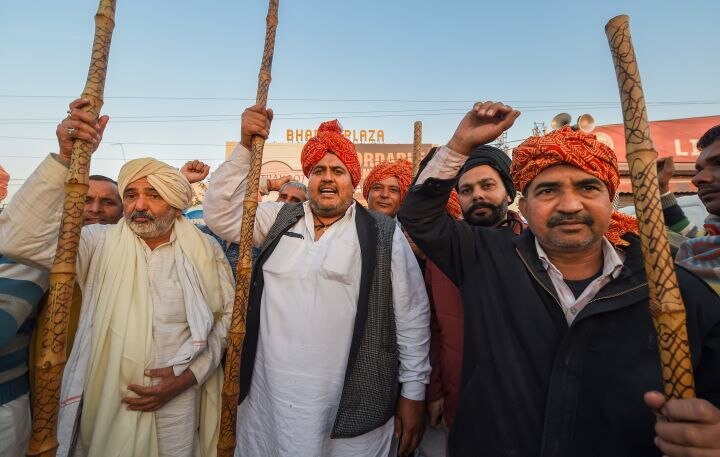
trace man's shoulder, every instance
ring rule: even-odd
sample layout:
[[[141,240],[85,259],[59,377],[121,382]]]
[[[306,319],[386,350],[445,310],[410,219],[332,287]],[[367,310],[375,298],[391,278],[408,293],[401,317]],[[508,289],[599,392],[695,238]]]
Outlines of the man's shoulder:
[[[195,225],[196,228],[208,238],[214,241],[217,245],[221,247],[225,246],[225,241],[211,230],[207,225],[201,224],[203,225]]]
[[[720,308],[720,298],[717,294],[705,281],[689,270],[675,263],[675,272],[684,297],[695,298],[705,301],[710,301],[715,304]]]
[[[116,224],[90,224],[82,227],[81,233],[83,238],[103,238],[107,235],[108,231],[116,226]]]
[[[269,201],[259,202],[256,212],[256,220],[260,219],[272,224],[279,218],[283,219],[287,217],[301,217],[304,213],[304,208],[303,203],[292,203]]]

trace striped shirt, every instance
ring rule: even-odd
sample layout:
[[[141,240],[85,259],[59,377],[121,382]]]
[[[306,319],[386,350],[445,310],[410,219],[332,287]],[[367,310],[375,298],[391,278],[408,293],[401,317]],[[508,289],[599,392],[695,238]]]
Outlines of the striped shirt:
[[[37,313],[39,304],[48,287],[48,273],[16,262],[0,254],[0,405],[7,403],[29,392],[28,361],[28,350],[33,324],[33,319]]]

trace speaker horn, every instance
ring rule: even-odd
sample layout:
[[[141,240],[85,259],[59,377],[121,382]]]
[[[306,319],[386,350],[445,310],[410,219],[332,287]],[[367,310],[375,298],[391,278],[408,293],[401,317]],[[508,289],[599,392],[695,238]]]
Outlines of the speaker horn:
[[[593,131],[595,127],[595,121],[592,115],[586,113],[579,116],[577,120],[576,128],[586,133],[589,133]]]
[[[559,129],[566,125],[569,125],[571,121],[571,117],[569,113],[562,113],[558,114],[552,118],[551,123],[551,128],[554,130]]]

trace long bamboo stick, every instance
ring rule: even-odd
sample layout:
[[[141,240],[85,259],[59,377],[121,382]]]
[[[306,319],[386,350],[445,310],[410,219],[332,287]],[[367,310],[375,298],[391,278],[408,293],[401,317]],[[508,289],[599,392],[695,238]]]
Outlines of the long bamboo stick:
[[[648,283],[650,311],[656,328],[665,392],[667,397],[684,398],[694,397],[694,380],[687,333],[685,308],[680,292],[667,237],[660,201],[656,165],[657,153],[651,140],[645,101],[638,67],[630,34],[628,16],[622,15],[609,20],[605,28],[614,62],[623,111],[628,161],[637,216],[639,224],[641,244]]]
[[[246,332],[246,316],[252,265],[251,253],[253,244],[253,235],[263,149],[265,140],[259,136],[254,136],[252,140],[251,155],[251,165],[247,181],[247,188],[243,203],[243,213],[240,238],[240,258],[237,268],[237,282],[231,326],[228,332],[228,339],[222,402],[220,433],[218,445],[218,456],[233,456],[236,443],[236,426],[239,389],[240,357]],[[259,75],[256,104],[265,108],[271,79],[271,69],[274,51],[275,38],[278,21],[278,8],[279,0],[270,0],[267,14],[265,44]]]
[[[412,166],[413,176],[417,175],[421,159],[422,130],[422,121],[414,121],[414,132],[413,151]]]
[[[39,325],[42,341],[37,361],[37,378],[32,397],[32,432],[27,451],[29,456],[55,456],[58,445],[56,433],[61,383],[66,362],[66,344],[69,313],[76,274],[75,265],[83,219],[83,210],[87,191],[92,145],[77,138],[73,145],[73,152],[65,184],[65,198],[55,258],[51,270],[47,313]],[[88,75],[82,97],[91,102],[83,108],[97,119],[103,104],[103,97],[111,39],[115,24],[115,0],[100,0],[95,19],[95,33]]]

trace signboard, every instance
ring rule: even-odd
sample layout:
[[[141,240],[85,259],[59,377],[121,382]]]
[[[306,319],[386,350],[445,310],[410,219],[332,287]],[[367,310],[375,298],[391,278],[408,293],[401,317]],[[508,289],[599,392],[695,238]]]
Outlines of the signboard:
[[[696,146],[699,138],[710,128],[720,124],[720,116],[701,117],[656,121],[650,121],[651,136],[659,157],[673,157],[674,161],[679,163],[686,162],[694,163],[699,153]],[[615,151],[619,162],[627,162],[626,153],[624,128],[621,123],[596,127],[591,133],[596,135],[599,140],[611,147]]]
[[[363,129],[361,130],[343,130],[343,135],[354,143],[384,143],[384,131],[379,129]],[[286,141],[289,143],[304,143],[317,135],[317,129],[286,129]]]
[[[286,176],[291,176],[291,180],[294,181],[301,182],[307,186],[308,180],[304,175],[301,169],[294,169],[285,162],[277,160],[271,160],[264,162],[261,168],[261,176],[271,179],[277,179]]]

